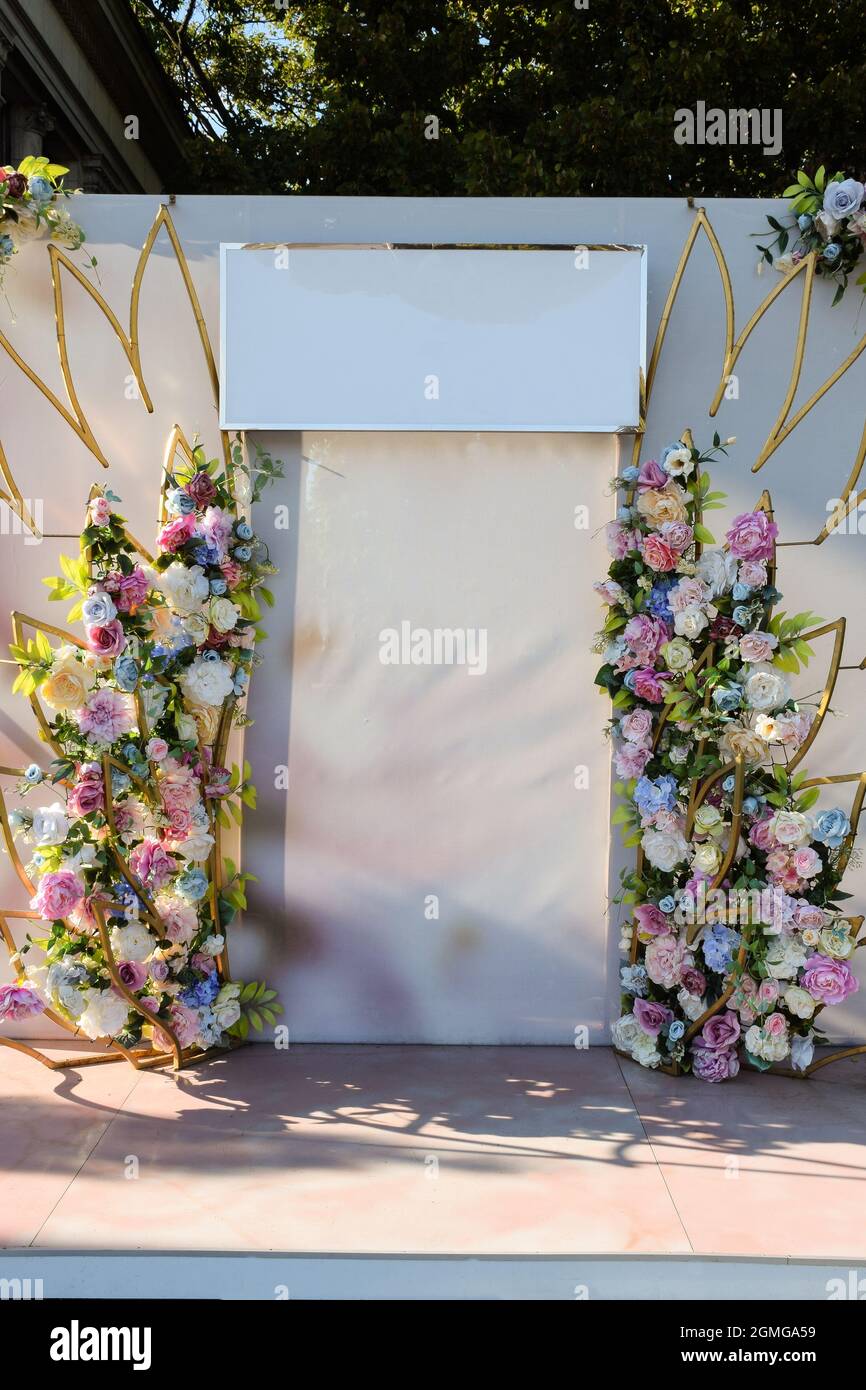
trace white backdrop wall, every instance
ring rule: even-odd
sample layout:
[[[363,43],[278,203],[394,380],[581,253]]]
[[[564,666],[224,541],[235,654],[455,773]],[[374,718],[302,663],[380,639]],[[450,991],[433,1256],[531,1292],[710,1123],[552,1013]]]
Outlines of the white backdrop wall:
[[[286,460],[286,480],[263,502],[256,522],[281,570],[264,666],[254,676],[248,751],[256,767],[262,809],[248,821],[245,856],[259,880],[232,946],[236,973],[267,977],[282,993],[294,1039],[316,1041],[571,1042],[577,1025],[601,1042],[616,1001],[616,934],[605,921],[606,894],[622,856],[610,840],[608,749],[599,732],[608,708],[590,684],[598,661],[588,650],[600,612],[589,586],[607,564],[600,530],[612,511],[606,485],[615,463],[615,440],[585,436],[389,434],[274,435],[265,441]],[[770,486],[784,539],[814,537],[850,469],[863,425],[863,357],[754,477],[749,471],[785,396],[797,327],[800,289],[790,288],[761,323],[738,363],[739,399],[725,401],[714,424],[706,415],[722,366],[724,299],[710,248],[701,235],[682,285],[650,405],[645,457],[690,424],[700,445],[718,428],[739,442],[713,476],[740,511]],[[216,346],[219,241],[647,242],[650,340],[694,213],[680,200],[179,199],[172,211]],[[216,447],[216,412],[180,276],[162,235],[144,276],[141,323],[143,372],[157,408],[149,416],[131,386],[127,362],[99,312],[75,284],[66,284],[67,332],[77,391],[111,465],[110,478],[137,535],[152,536],[163,441],[175,420]],[[102,472],[66,424],[5,354],[0,353],[0,437],[25,497],[43,500],[45,532],[77,532],[89,483]],[[850,618],[846,662],[866,656],[866,540],[855,533],[781,554],[779,580],[788,608]],[[102,291],[124,324],[135,262],[158,205],[151,197],[85,197],[76,206],[98,259]],[[19,257],[7,281],[16,324],[5,309],[2,330],[62,400],[46,249],[35,245]],[[475,679],[462,668],[385,667],[379,661],[379,632],[404,620],[427,627],[487,628],[488,673]],[[706,206],[731,268],[739,328],[775,282],[772,272],[757,276],[754,240],[770,203],[711,199]],[[866,329],[856,289],[833,311],[826,287],[817,284],[799,403],[848,355]],[[39,581],[74,542],[47,538],[40,547],[3,534],[3,607],[58,621]],[[808,761],[809,772],[846,772],[862,767],[864,673],[847,671],[837,683],[836,710]],[[43,756],[25,701],[10,695],[13,668],[2,666],[0,762],[15,766]],[[837,1037],[866,1037],[866,988],[831,1020]],[[24,906],[24,895],[4,861],[0,891],[6,905]],[[858,869],[847,880],[858,904],[866,897],[866,876]],[[800,685],[805,692],[824,684],[820,658]],[[274,504],[289,508],[289,531],[274,529]],[[574,529],[576,506],[590,507],[590,528]],[[289,766],[289,790],[274,787],[274,767]],[[589,768],[589,789],[574,789],[574,766]],[[439,918],[424,915],[431,894],[439,898]]]

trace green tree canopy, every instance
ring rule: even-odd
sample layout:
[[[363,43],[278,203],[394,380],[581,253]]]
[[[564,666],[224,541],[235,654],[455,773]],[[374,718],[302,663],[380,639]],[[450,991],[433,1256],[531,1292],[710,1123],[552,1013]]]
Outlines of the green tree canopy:
[[[866,0],[589,0],[585,10],[574,3],[478,4],[468,0],[313,0],[306,4],[233,0],[129,0],[181,95],[193,130],[185,192],[526,196],[776,195],[794,169],[822,164],[862,178],[866,156]],[[721,109],[762,108],[782,111],[784,145],[776,158],[754,145],[680,145],[674,141],[674,112],[702,102]]]

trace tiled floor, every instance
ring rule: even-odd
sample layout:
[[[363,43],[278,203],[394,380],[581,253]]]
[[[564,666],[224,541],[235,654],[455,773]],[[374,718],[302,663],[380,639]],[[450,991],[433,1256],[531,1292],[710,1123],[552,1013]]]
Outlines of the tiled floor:
[[[647,1073],[602,1049],[297,1046],[283,1053],[258,1045],[181,1075],[134,1073],[121,1064],[59,1075],[7,1049],[0,1049],[0,1245],[43,1249],[537,1254],[590,1253],[710,1253],[863,1259],[866,1244],[866,1060],[839,1063],[806,1082],[747,1074],[719,1088]]]

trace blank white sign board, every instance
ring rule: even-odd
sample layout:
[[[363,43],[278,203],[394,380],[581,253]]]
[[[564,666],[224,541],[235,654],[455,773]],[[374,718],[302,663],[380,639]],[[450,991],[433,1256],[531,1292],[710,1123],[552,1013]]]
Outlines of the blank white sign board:
[[[223,429],[552,431],[607,432],[639,425],[640,373],[645,364],[646,248],[561,248],[334,246],[249,247],[223,243],[221,247],[221,332],[220,422]]]

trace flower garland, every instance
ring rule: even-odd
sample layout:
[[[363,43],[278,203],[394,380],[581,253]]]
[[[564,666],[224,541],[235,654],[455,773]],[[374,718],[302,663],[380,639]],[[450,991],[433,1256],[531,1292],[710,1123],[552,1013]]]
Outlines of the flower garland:
[[[11,166],[0,167],[0,284],[9,262],[23,243],[46,235],[71,250],[78,250],[85,241],[85,233],[71,217],[63,201],[81,190],[70,191],[62,186],[62,177],[69,172],[64,166],[52,163],[45,157],[27,156],[16,170]],[[89,263],[95,267],[95,259]]]
[[[763,258],[781,272],[788,273],[812,251],[817,254],[816,275],[833,278],[837,284],[833,306],[841,300],[851,276],[866,248],[866,190],[863,183],[838,172],[828,181],[823,165],[812,180],[803,170],[797,173],[797,182],[785,190],[783,196],[791,200],[791,220],[785,225],[769,214],[766,218],[776,234],[766,246],[759,245]],[[866,271],[855,280],[866,294]],[[774,257],[772,247],[777,247],[778,255]]]
[[[18,983],[0,989],[0,1019],[17,1020],[48,1008],[91,1039],[113,1039],[128,1048],[208,1050],[274,1021],[281,1008],[264,984],[230,982],[225,965],[225,927],[245,901],[246,874],[216,862],[216,825],[241,820],[241,805],[256,806],[249,766],[229,769],[220,764],[231,724],[248,722],[236,707],[248,687],[261,601],[273,603],[264,581],[275,570],[249,522],[237,514],[233,483],[245,475],[253,501],[281,469],[267,454],[248,469],[236,444],[230,474],[195,445],[185,463],[164,479],[164,515],[155,562],[143,563],[108,490],[93,489],[78,560],[62,557],[63,577],[46,580],[52,600],[76,599],[68,621],[82,620],[85,636],[52,646],[44,631],[11,651],[20,668],[15,687],[54,712],[45,729],[58,755],[48,774],[35,763],[25,771],[17,789],[23,795],[49,781],[65,793],[64,800],[9,814],[11,830],[32,852],[26,872],[37,887],[31,905],[44,927],[18,954]]]
[[[735,517],[721,549],[703,524],[703,513],[723,505],[724,493],[713,492],[704,465],[727,447],[715,436],[713,451],[700,455],[688,438],[666,447],[659,458],[628,469],[616,481],[625,494],[616,520],[608,525],[609,577],[594,586],[609,611],[597,647],[605,659],[595,681],[610,694],[618,806],[612,820],[624,828],[625,844],[638,849],[637,866],[623,874],[620,900],[631,907],[633,922],[624,928],[620,945],[628,959],[621,972],[624,1013],[613,1027],[614,1046],[647,1067],[672,1066],[714,1083],[737,1075],[742,1059],[761,1070],[786,1059],[795,1070],[809,1066],[817,1039],[814,1020],[824,1005],[840,1003],[859,987],[849,963],[857,934],[840,911],[839,881],[854,842],[848,817],[838,807],[811,814],[819,789],[802,789],[805,772],[789,772],[784,763],[807,741],[815,712],[793,699],[788,678],[813,655],[802,633],[817,620],[810,614],[772,613],[782,596],[774,585],[776,524],[764,508]]]

